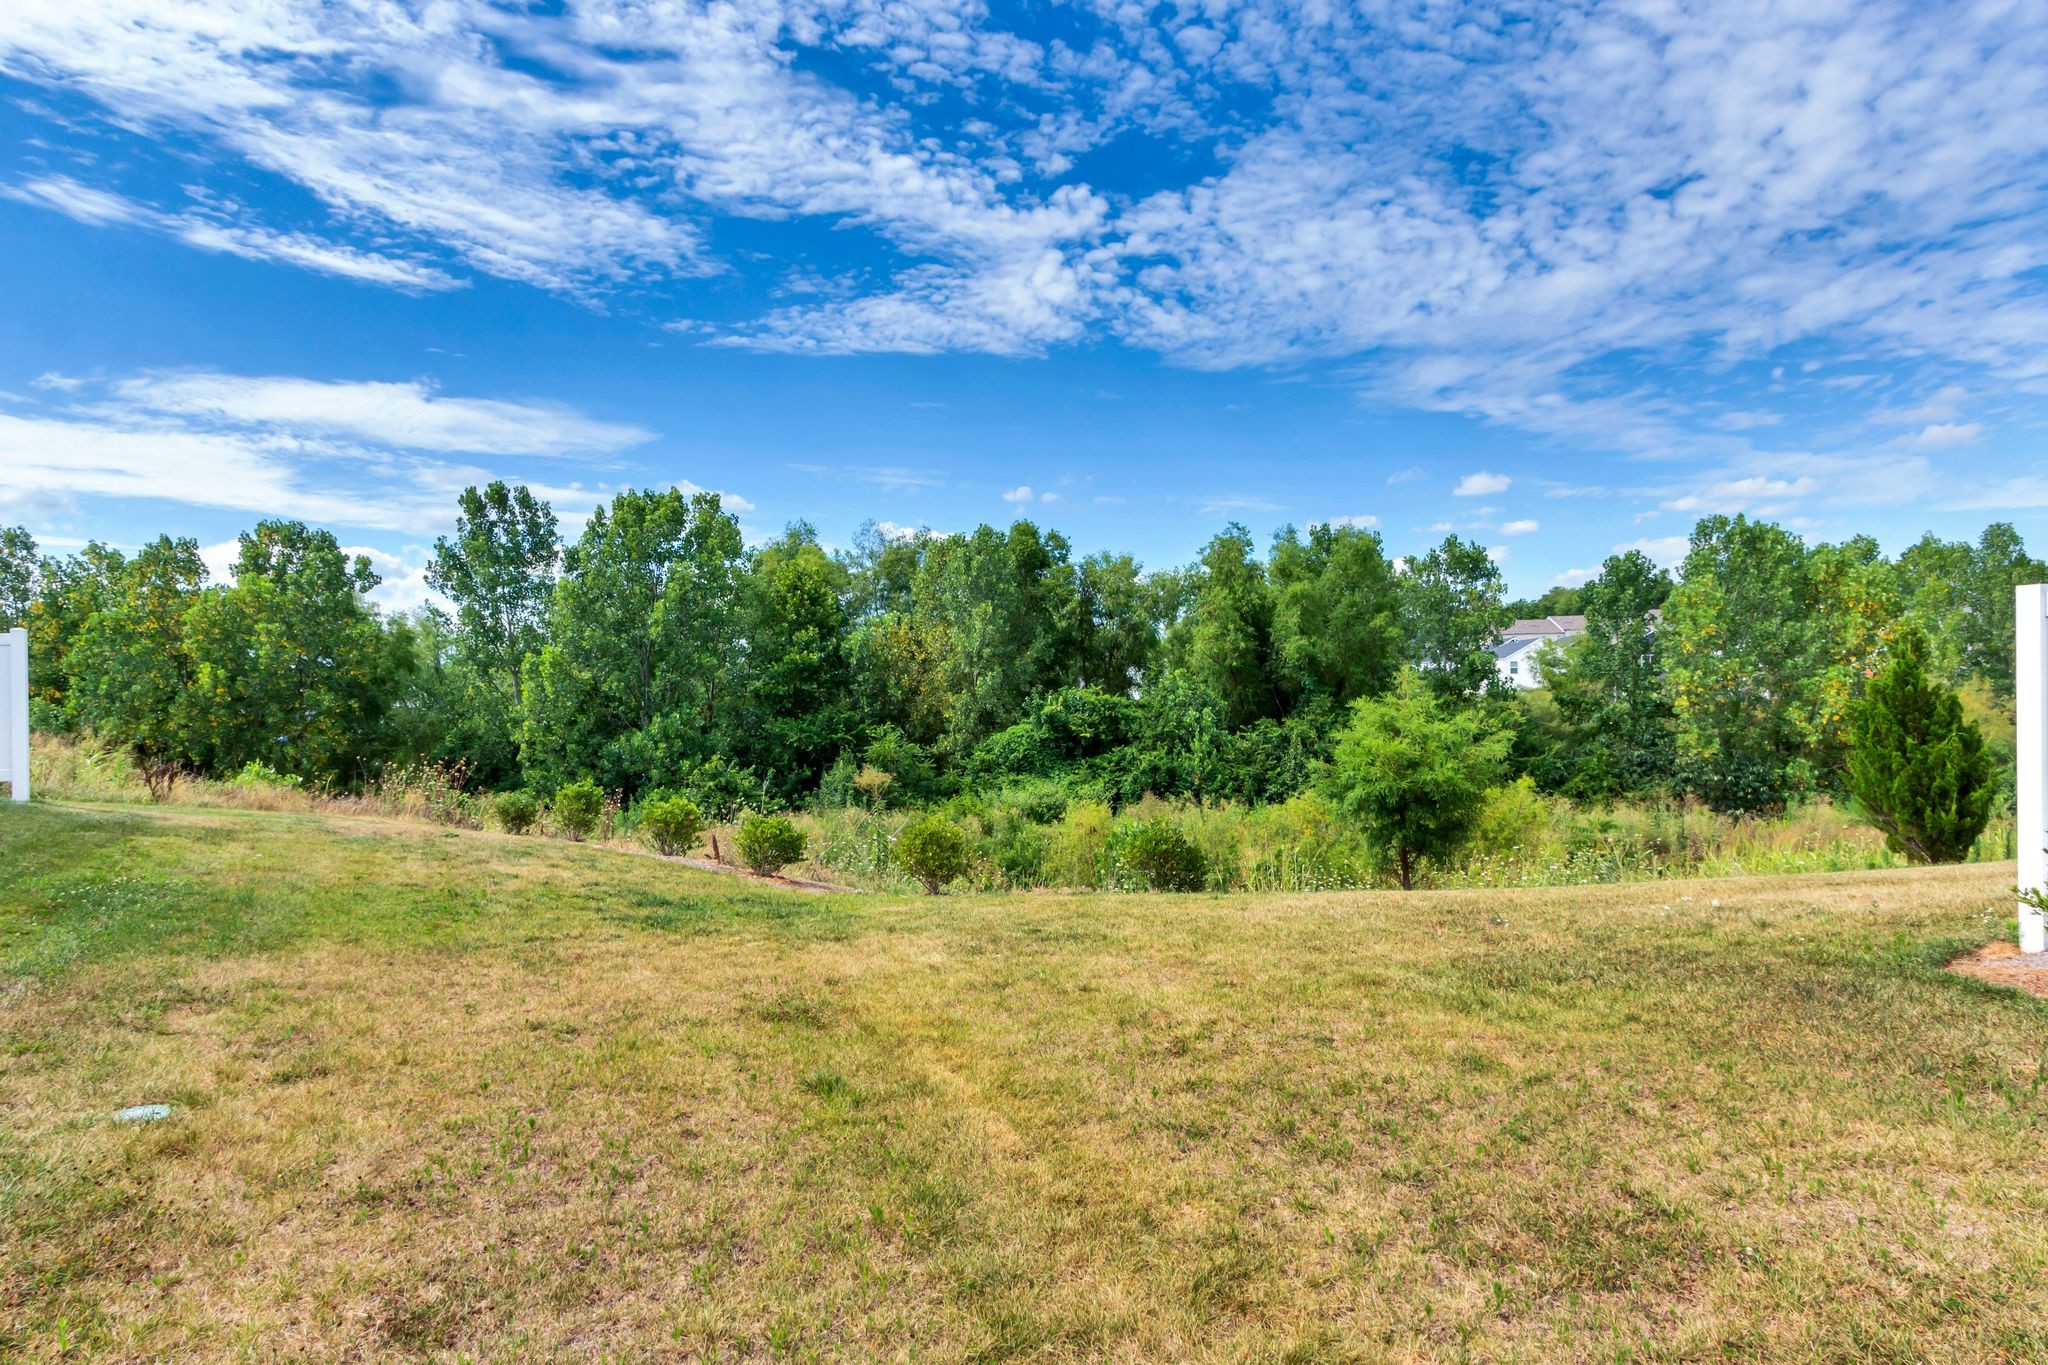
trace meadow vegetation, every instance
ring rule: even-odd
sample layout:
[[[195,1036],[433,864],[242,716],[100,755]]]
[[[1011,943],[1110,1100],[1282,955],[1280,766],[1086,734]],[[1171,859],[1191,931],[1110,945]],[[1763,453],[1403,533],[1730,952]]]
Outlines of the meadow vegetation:
[[[1942,972],[1949,956],[2004,929],[2010,864],[1412,894],[814,895],[614,849],[398,818],[278,790],[272,807],[45,803],[0,811],[0,1354],[26,1358],[1201,1360],[1522,1359],[2036,1359],[2048,1354],[2047,1005]],[[146,1101],[174,1106],[163,1123],[117,1124],[112,1111]],[[1216,820],[1207,808],[1147,820]]]
[[[660,831],[687,801],[723,854],[748,818],[786,814],[815,864],[857,881],[906,876],[934,885],[1228,888],[1599,880],[1689,873],[1783,855],[1825,866],[1877,862],[1838,810],[1853,809],[1904,859],[1946,861],[1999,851],[2012,800],[2013,584],[2048,576],[2011,525],[1993,524],[1973,543],[1927,537],[1893,558],[1866,536],[1824,545],[1746,516],[1702,518],[1676,575],[1634,551],[1613,555],[1587,583],[1514,604],[1485,548],[1452,535],[1426,552],[1396,556],[1364,526],[1281,527],[1263,552],[1243,526],[1227,526],[1186,566],[1145,569],[1128,555],[1087,555],[1029,521],[953,535],[864,533],[834,549],[800,523],[753,547],[714,494],[621,490],[566,541],[548,504],[523,487],[469,488],[428,572],[442,603],[394,616],[373,606],[373,570],[323,529],[266,520],[241,537],[228,581],[213,582],[194,542],[163,537],[130,554],[100,545],[40,558],[25,533],[0,539],[8,582],[0,626],[26,622],[38,729],[123,755],[148,795],[289,804],[304,795],[601,842],[637,837],[666,852],[693,842]],[[1571,645],[1517,655],[1512,679],[1492,651],[1515,613],[1582,615]],[[933,853],[946,876],[915,871]]]

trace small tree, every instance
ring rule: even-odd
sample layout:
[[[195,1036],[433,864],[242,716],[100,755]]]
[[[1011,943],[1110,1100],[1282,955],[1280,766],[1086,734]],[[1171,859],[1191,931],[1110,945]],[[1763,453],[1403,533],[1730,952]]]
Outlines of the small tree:
[[[936,815],[929,815],[907,826],[898,837],[895,850],[896,864],[923,885],[929,894],[938,894],[945,885],[963,874],[967,866],[967,839],[956,826]]]
[[[786,816],[754,814],[743,820],[734,837],[734,848],[742,863],[755,872],[767,875],[777,874],[784,866],[802,857],[806,846],[806,836]]]
[[[639,832],[656,851],[666,856],[676,856],[690,852],[704,828],[703,817],[697,805],[685,796],[671,795],[647,801],[639,812],[637,826]]]
[[[1396,692],[1384,698],[1361,700],[1353,704],[1350,721],[1338,737],[1335,756],[1326,782],[1329,796],[1375,845],[1391,854],[1404,889],[1411,889],[1418,859],[1445,860],[1471,836],[1489,789],[1498,784],[1512,738],[1492,731],[1476,711],[1447,709],[1417,674],[1405,674]]]
[[[553,805],[554,819],[561,833],[571,841],[582,841],[595,829],[603,812],[604,794],[595,782],[585,779],[564,786],[557,791]]]
[[[1851,752],[1847,776],[1851,795],[1887,838],[1888,846],[1917,863],[1962,862],[1987,822],[1992,801],[1992,761],[1976,723],[1963,720],[1959,695],[1927,675],[1927,642],[1918,630],[1907,626],[1895,641],[1890,662],[1869,684],[1864,698],[1853,706],[1850,721]]]

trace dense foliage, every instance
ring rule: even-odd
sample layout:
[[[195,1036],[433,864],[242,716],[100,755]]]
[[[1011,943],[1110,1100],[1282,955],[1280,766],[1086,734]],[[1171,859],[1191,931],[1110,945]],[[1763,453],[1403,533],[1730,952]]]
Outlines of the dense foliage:
[[[194,542],[163,538],[129,555],[98,544],[44,559],[19,529],[0,533],[0,616],[30,630],[36,725],[121,745],[153,784],[260,769],[331,791],[362,791],[418,770],[462,789],[558,792],[582,783],[625,808],[663,794],[687,797],[711,823],[803,804],[823,810],[929,808],[960,792],[1038,791],[1038,807],[1093,801],[1114,813],[1146,798],[1262,806],[1318,787],[1362,701],[1457,728],[1501,761],[1479,777],[1594,802],[1685,797],[1727,812],[1767,812],[1848,790],[1857,708],[1906,627],[1924,636],[1924,672],[1984,724],[1994,768],[2005,761],[2014,584],[2048,576],[2011,526],[1992,525],[1975,544],[1926,539],[1890,560],[1868,538],[1812,547],[1786,528],[1737,516],[1701,520],[1676,578],[1633,551],[1610,558],[1588,582],[1511,605],[1485,548],[1454,536],[1407,561],[1390,557],[1376,532],[1334,524],[1282,529],[1264,555],[1244,527],[1226,526],[1187,567],[1147,571],[1127,555],[1076,556],[1064,538],[1025,521],[953,535],[863,533],[835,552],[802,523],[752,549],[715,494],[622,491],[562,544],[553,510],[525,488],[468,489],[427,573],[446,604],[389,616],[369,603],[376,576],[323,530],[265,521],[243,537],[228,582],[210,583]],[[1502,687],[1489,646],[1511,615],[1584,613],[1586,634],[1539,657],[1545,689]]]

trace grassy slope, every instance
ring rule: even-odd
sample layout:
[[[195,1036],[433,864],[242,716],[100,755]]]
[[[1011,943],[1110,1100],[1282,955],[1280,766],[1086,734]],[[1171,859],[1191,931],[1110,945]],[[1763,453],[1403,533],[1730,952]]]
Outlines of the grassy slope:
[[[365,820],[216,812],[36,807],[0,810],[0,1353],[120,1356],[894,1358],[1298,1359],[2048,1356],[2048,1006],[1940,974],[1937,963],[2002,919],[2009,866],[1539,892],[1237,897],[823,898],[780,892],[619,853]],[[119,1127],[108,1110],[159,1098],[181,1106],[170,1123]]]

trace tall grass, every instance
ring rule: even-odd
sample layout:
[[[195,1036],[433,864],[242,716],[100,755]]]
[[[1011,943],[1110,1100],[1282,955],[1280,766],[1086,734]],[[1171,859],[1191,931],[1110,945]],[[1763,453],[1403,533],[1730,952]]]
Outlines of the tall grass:
[[[1424,867],[1417,885],[1467,888],[1584,885],[1689,877],[1865,870],[1905,866],[1876,830],[1846,809],[1821,800],[1770,818],[1729,816],[1683,801],[1586,806],[1538,792],[1526,779],[1491,793],[1474,839],[1455,861]],[[1395,886],[1393,868],[1340,819],[1328,801],[1312,793],[1262,807],[1146,799],[1115,812],[1099,801],[1067,800],[1048,784],[1023,784],[983,795],[954,798],[943,810],[970,835],[970,869],[962,883],[981,890],[1115,890],[1122,886],[1111,852],[1117,831],[1136,822],[1164,821],[1200,850],[1212,891],[1302,892]],[[487,825],[488,797],[469,789],[461,768],[422,764],[390,771],[361,794],[321,793],[254,766],[230,780],[184,779],[170,796],[178,804],[261,810],[382,815],[477,829]],[[808,853],[790,872],[867,889],[905,891],[915,886],[894,864],[895,839],[919,811],[856,807],[791,813],[807,837]],[[84,739],[38,735],[31,746],[31,778],[38,792],[53,799],[142,802],[149,794],[124,754]],[[2017,855],[2013,819],[2000,814],[1977,840],[1969,861],[2000,861]],[[631,838],[631,816],[609,795],[595,843]],[[718,826],[713,848],[730,850],[732,827]]]
[[[1601,884],[1685,877],[1863,870],[1905,866],[1905,858],[1886,849],[1882,834],[1843,807],[1821,800],[1770,818],[1729,816],[1683,801],[1590,807],[1542,794],[1524,781],[1493,792],[1474,840],[1455,861],[1424,867],[1419,886],[1478,888]],[[1100,803],[1077,800],[1052,819],[1035,818],[1000,792],[950,811],[971,837],[969,884],[983,890],[1115,889],[1120,885],[1108,854],[1117,830],[1134,823],[1164,820],[1203,853],[1210,891],[1295,892],[1389,887],[1398,884],[1391,865],[1344,824],[1328,801],[1311,793],[1261,808],[1147,799],[1114,813]],[[810,839],[809,875],[878,889],[904,886],[889,859],[894,840],[911,813],[854,809],[803,813],[797,817]],[[1969,856],[1972,862],[2005,860],[2015,855],[2013,820],[2001,815],[1981,835]]]

